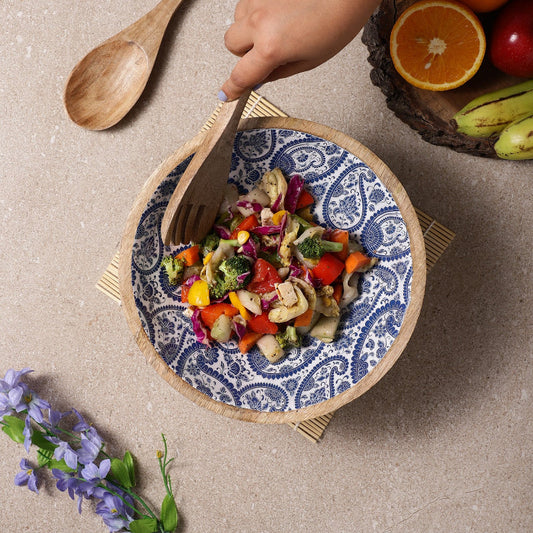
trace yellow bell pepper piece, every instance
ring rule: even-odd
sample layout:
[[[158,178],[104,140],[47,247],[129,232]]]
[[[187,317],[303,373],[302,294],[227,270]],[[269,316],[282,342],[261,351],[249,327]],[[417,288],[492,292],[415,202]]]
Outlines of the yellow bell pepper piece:
[[[229,294],[229,298],[231,303],[235,308],[239,310],[239,312],[243,318],[247,321],[251,318],[251,316],[249,312],[243,305],[240,301],[236,293],[236,292],[230,292]]]
[[[188,303],[193,306],[203,307],[209,305],[210,303],[209,288],[207,282],[203,280],[197,280],[191,285],[188,295]]]
[[[280,225],[284,215],[286,215],[288,212],[285,210],[280,210],[273,214],[272,218],[272,222],[276,225]]]

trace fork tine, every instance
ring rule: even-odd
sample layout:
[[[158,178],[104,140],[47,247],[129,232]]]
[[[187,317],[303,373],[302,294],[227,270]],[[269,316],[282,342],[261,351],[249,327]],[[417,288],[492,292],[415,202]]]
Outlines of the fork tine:
[[[174,235],[175,228],[177,219],[177,213],[174,213],[169,225],[168,229],[165,234],[163,228],[164,224],[162,219],[161,223],[161,237],[165,246],[169,246],[173,243]]]
[[[189,214],[185,229],[185,239],[189,242],[193,241],[194,242],[200,241],[203,236],[201,230],[201,223],[202,219],[206,206],[202,204],[193,204]]]
[[[186,203],[185,205],[180,205],[177,212],[175,216],[176,222],[175,228],[173,234],[174,238],[173,240],[175,245],[184,244],[190,242],[185,240],[185,235],[187,228],[187,221],[188,221],[190,212],[192,207],[190,203]]]

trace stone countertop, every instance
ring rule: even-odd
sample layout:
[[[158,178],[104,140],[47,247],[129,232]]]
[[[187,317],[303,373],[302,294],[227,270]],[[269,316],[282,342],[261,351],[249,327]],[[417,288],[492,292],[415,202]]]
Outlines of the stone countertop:
[[[4,27],[0,56],[1,255],[0,338],[1,376],[9,368],[33,367],[31,385],[59,409],[76,408],[95,424],[116,455],[130,449],[138,461],[142,493],[154,504],[163,498],[155,454],[163,432],[175,459],[171,473],[184,533],[300,532],[528,532],[533,530],[532,487],[533,309],[531,231],[533,224],[533,163],[481,159],[428,144],[386,108],[383,94],[370,83],[366,49],[358,38],[328,63],[306,74],[263,86],[260,93],[291,116],[326,124],[356,138],[383,159],[403,183],[414,204],[457,233],[454,241],[429,275],[422,314],[405,352],[389,373],[365,395],[337,411],[319,444],[309,442],[285,425],[265,426],[224,418],[192,403],[166,384],[142,356],[117,305],[94,287],[118,246],[126,217],[140,189],[157,165],[198,131],[217,104],[216,93],[235,60],[223,47],[223,35],[232,19],[234,1],[189,0],[172,19],[152,76],[137,106],[118,126],[103,132],[84,131],[66,118],[61,95],[70,69],[89,50],[147,12],[156,1],[49,2],[4,0],[0,8]],[[0,441],[0,511],[3,531],[63,532],[108,530],[86,501],[81,517],[68,495],[58,492],[49,477],[38,495],[12,485],[25,449],[4,436]]]

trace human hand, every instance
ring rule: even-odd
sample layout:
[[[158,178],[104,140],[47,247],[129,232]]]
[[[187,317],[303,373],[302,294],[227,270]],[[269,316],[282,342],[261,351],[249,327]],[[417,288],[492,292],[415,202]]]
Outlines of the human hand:
[[[312,69],[330,59],[349,43],[359,32],[381,0],[239,0],[235,10],[235,21],[225,34],[225,44],[229,51],[241,58],[234,67],[229,78],[223,84],[218,97],[223,100],[232,100],[241,96],[246,89],[252,88],[261,83],[272,81]]]

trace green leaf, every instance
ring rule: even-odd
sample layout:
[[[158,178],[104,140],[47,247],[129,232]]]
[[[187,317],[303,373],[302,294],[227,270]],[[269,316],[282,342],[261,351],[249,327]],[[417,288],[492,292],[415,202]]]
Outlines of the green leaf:
[[[129,475],[128,470],[124,463],[118,458],[111,458],[111,472],[114,478],[125,488],[131,488],[132,486]]]
[[[53,452],[45,449],[39,448],[37,452],[37,458],[39,467],[48,466],[53,457]]]
[[[64,472],[75,472],[76,470],[71,468],[65,463],[64,459],[58,460],[52,458],[48,464],[49,469],[58,469]]]
[[[127,469],[130,481],[132,487],[135,486],[136,482],[135,471],[134,460],[132,454],[128,451],[126,451],[124,455],[123,462]]]
[[[32,443],[44,450],[53,452],[57,447],[57,445],[51,442],[45,438],[43,433],[39,431],[34,431],[32,438]]]
[[[133,521],[129,523],[129,530],[133,533],[157,533],[158,529],[158,522],[156,519],[148,518],[138,519]]]
[[[160,515],[165,531],[170,532],[174,531],[176,529],[178,522],[178,514],[176,505],[173,496],[167,493],[162,503],[161,511],[161,515]]]
[[[24,437],[23,432],[25,425],[24,421],[16,417],[9,415],[5,415],[3,419],[4,424],[1,429],[14,441],[18,443],[24,443]]]

